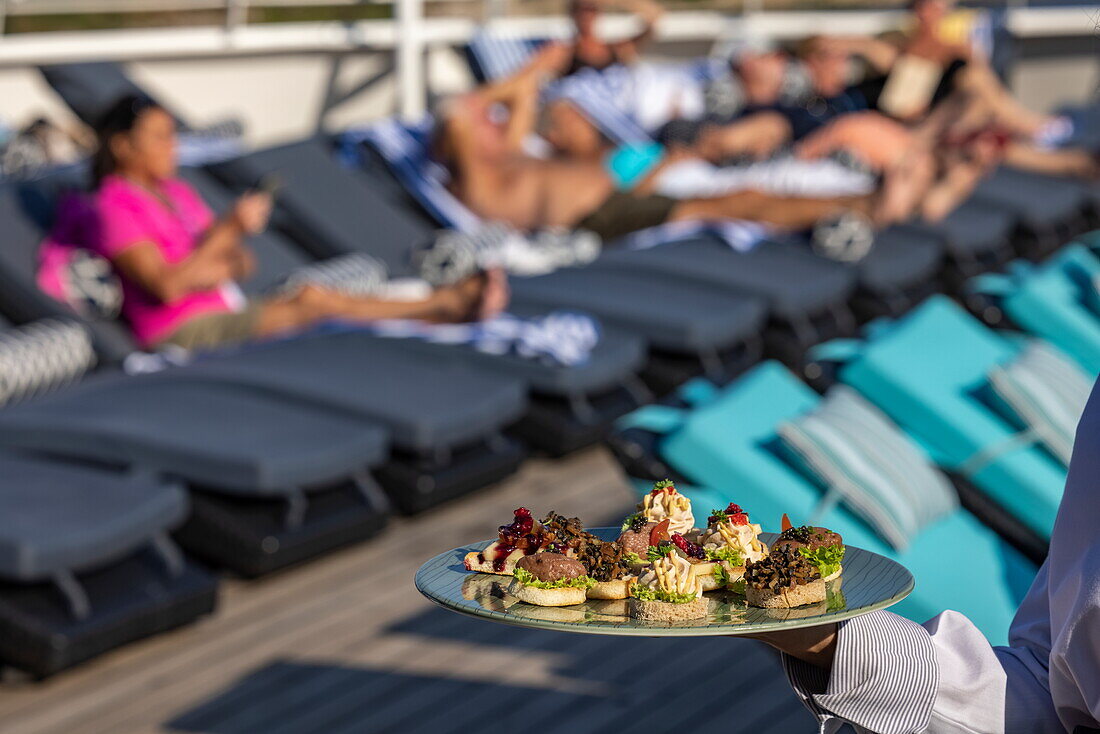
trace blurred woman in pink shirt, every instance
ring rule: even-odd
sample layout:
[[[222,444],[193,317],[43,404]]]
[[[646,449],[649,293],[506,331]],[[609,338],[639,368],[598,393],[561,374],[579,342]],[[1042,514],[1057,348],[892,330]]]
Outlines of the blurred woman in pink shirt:
[[[174,344],[187,348],[208,348],[299,330],[325,320],[418,319],[435,322],[458,322],[478,319],[502,311],[507,299],[506,286],[500,274],[477,275],[450,287],[438,288],[422,300],[398,301],[348,296],[310,284],[285,297],[246,302],[235,285],[254,270],[254,259],[243,240],[264,230],[273,204],[268,193],[249,193],[239,198],[228,213],[218,219],[188,184],[176,177],[176,125],[171,115],[147,98],[131,95],[119,100],[104,116],[97,130],[100,145],[94,163],[95,193],[100,229],[97,247],[113,264],[121,278],[124,290],[123,313],[142,347]]]

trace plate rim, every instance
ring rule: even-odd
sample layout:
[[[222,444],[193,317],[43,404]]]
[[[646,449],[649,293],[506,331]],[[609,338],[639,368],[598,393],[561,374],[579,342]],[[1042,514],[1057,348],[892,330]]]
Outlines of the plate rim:
[[[798,619],[779,620],[739,625],[719,625],[684,627],[595,626],[571,622],[530,619],[486,609],[479,611],[458,606],[443,597],[428,590],[422,582],[422,576],[430,567],[435,568],[438,562],[461,557],[479,545],[492,543],[491,539],[459,546],[433,556],[419,566],[414,576],[414,586],[423,596],[444,609],[469,617],[524,628],[611,636],[672,637],[741,636],[760,633],[807,628],[842,622],[877,611],[887,609],[908,597],[915,588],[915,577],[904,565],[884,555],[855,546],[845,546],[882,559],[904,572],[908,580],[901,591],[881,601],[852,610],[845,610],[829,613],[827,619],[821,620],[822,615]],[[588,528],[588,532],[615,531],[613,527]],[[775,537],[777,533],[764,532],[760,535]],[[468,570],[466,574],[479,574]]]

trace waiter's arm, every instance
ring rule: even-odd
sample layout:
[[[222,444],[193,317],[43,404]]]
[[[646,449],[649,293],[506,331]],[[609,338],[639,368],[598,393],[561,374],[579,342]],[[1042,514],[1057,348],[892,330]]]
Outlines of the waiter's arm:
[[[834,732],[847,721],[860,732],[903,734],[919,732],[985,734],[1065,731],[1053,708],[1045,664],[1028,646],[993,648],[966,617],[949,610],[922,626],[889,612],[876,612],[833,626],[760,638],[783,651],[784,668],[797,695],[817,718],[823,732]]]

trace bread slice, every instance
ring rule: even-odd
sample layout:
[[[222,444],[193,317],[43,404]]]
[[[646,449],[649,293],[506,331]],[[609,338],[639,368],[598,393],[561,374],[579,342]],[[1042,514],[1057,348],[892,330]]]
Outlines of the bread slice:
[[[464,560],[465,568],[470,571],[500,575],[511,576],[519,559],[523,558],[526,554],[521,550],[516,550],[506,557],[502,570],[498,571],[494,568],[493,561],[486,557],[485,553],[496,545],[492,544],[483,551],[479,552],[470,552],[465,555]]]
[[[617,600],[626,599],[629,595],[631,585],[634,581],[634,577],[627,577],[627,578],[598,582],[592,587],[587,590],[587,598],[591,599],[612,600]]]
[[[588,618],[588,611],[586,607],[571,606],[555,607],[538,606],[533,604],[513,603],[506,612],[511,616],[526,619],[550,622],[573,623],[573,624],[582,623]]]
[[[826,601],[826,589],[825,582],[819,578],[806,584],[798,585],[788,589],[782,589],[777,592],[769,590],[761,590],[746,586],[745,595],[749,605],[764,608],[791,608]]]
[[[634,598],[630,599],[629,613],[633,618],[650,621],[681,621],[701,618],[707,616],[707,599],[701,597],[686,603],[674,603],[659,601],[643,601]]]
[[[565,587],[553,589],[543,589],[523,584],[514,579],[509,587],[508,592],[521,601],[540,606],[554,607],[569,606],[582,603],[586,600],[586,589],[582,587]]]

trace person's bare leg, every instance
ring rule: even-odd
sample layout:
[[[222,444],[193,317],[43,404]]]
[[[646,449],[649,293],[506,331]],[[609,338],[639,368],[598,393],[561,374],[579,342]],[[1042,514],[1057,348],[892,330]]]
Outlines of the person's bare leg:
[[[713,163],[719,163],[726,159],[741,155],[748,155],[754,158],[765,158],[791,139],[791,127],[786,118],[776,112],[760,112],[726,125],[711,126],[702,131],[696,144],[695,149],[699,156]]]
[[[967,67],[960,81],[963,88],[979,97],[992,112],[997,123],[1019,134],[1033,136],[1049,120],[1048,116],[1029,110],[1019,103],[1004,86],[988,64],[972,61]]]
[[[949,165],[945,173],[930,189],[921,203],[921,215],[927,222],[940,222],[969,196],[987,172],[986,167],[972,162],[960,161]]]
[[[668,221],[737,219],[767,223],[786,229],[799,230],[811,228],[823,218],[847,211],[854,211],[870,216],[872,211],[872,196],[853,197],[811,198],[781,197],[750,190],[744,190],[720,197],[704,199],[683,200],[674,207]]]
[[[336,319],[365,322],[387,319],[413,319],[436,323],[450,323],[474,320],[486,313],[499,313],[507,303],[506,285],[500,285],[499,276],[493,276],[494,284],[489,286],[490,278],[479,274],[453,286],[436,289],[427,299],[408,301],[390,301],[381,299],[352,297],[312,285],[305,286],[289,297],[265,302],[261,307],[254,334],[263,337],[302,329],[325,320]]]
[[[881,204],[876,223],[882,225],[904,221],[910,218],[917,210],[923,197],[928,193],[935,179],[937,167],[933,156],[924,151],[912,150],[905,155],[897,166],[888,169],[884,172],[883,179]]]
[[[1047,174],[1061,176],[1075,176],[1085,178],[1100,178],[1100,157],[1082,149],[1045,150],[1029,145],[1018,143],[1010,143],[1005,152],[1005,162],[1016,167]]]

